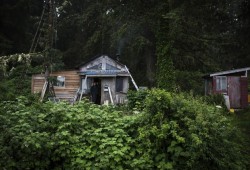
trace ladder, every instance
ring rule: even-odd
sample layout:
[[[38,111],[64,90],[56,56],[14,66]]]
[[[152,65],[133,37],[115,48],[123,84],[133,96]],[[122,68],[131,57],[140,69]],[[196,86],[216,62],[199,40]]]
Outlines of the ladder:
[[[137,91],[139,90],[138,86],[137,85],[129,71],[126,65],[125,64],[125,68],[129,75],[131,79],[133,84]]]
[[[77,100],[81,101],[84,93],[83,85],[82,87],[79,87],[76,92],[73,102],[74,104]],[[84,83],[82,83],[86,86],[84,87],[87,87],[87,79],[88,77],[87,74],[84,80]]]
[[[50,88],[47,90],[49,90],[49,94],[54,98],[56,97],[53,84],[51,80],[50,82],[48,79],[46,79],[44,84],[43,87],[41,94],[40,100],[42,103],[43,100],[48,87]]]

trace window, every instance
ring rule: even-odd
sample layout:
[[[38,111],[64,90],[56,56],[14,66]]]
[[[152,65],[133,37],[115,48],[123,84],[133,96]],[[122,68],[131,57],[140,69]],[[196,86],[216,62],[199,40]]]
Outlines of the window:
[[[63,76],[57,76],[53,77],[53,85],[59,87],[64,87],[65,85],[65,77]]]
[[[123,91],[123,77],[117,77],[116,80],[116,92],[120,92]]]
[[[216,91],[226,91],[227,89],[227,77],[225,76],[219,76],[217,77],[216,78]]]

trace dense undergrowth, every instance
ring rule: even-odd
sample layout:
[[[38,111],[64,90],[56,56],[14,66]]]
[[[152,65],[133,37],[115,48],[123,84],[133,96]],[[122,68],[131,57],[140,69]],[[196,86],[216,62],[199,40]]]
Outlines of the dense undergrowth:
[[[131,99],[127,107],[101,106],[92,104],[87,101],[83,101],[75,105],[71,105],[62,102],[56,104],[48,102],[44,103],[40,103],[25,97],[20,97],[15,101],[0,102],[0,166],[4,169],[247,169],[247,160],[242,149],[240,133],[223,110],[207,104],[202,100],[189,96],[191,95],[170,93],[163,90],[154,89],[149,91],[141,92],[134,94],[129,94]]]

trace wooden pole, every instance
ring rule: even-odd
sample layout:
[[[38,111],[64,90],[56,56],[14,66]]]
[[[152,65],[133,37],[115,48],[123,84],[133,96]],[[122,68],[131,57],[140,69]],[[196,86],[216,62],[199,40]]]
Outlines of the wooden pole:
[[[139,89],[137,85],[129,71],[126,65],[125,64],[125,68],[127,72],[128,72],[133,84],[137,91],[139,90]]]

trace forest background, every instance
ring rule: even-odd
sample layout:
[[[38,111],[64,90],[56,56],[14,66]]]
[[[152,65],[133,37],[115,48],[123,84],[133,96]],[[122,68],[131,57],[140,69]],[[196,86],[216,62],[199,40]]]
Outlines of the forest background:
[[[155,86],[165,88],[170,90],[187,91],[193,90],[197,94],[203,94],[203,84],[202,76],[207,73],[244,67],[248,67],[250,62],[249,21],[249,0],[206,0],[201,2],[197,0],[183,1],[173,1],[155,0],[143,1],[121,0],[117,1],[113,0],[93,1],[86,0],[78,1],[57,0],[55,4],[57,13],[54,36],[55,40],[53,47],[54,51],[50,59],[54,66],[53,70],[62,69],[73,69],[81,63],[101,54],[106,54],[115,58],[119,54],[119,60],[128,66],[138,85],[151,87]],[[0,56],[4,56],[19,53],[28,54],[43,10],[44,1],[18,0],[1,0],[0,5]],[[38,69],[26,71],[31,74],[35,72],[39,73],[43,70],[42,65],[49,61],[33,58],[32,67],[41,67]],[[35,52],[44,52],[47,37],[46,33],[42,33]],[[17,61],[7,63],[5,71],[17,70],[15,74],[21,74]],[[3,80],[5,74],[2,69],[0,76]],[[22,85],[15,93],[23,92]],[[48,28],[46,21],[41,29]],[[10,81],[6,86],[11,87]],[[1,85],[3,90],[5,85]]]

